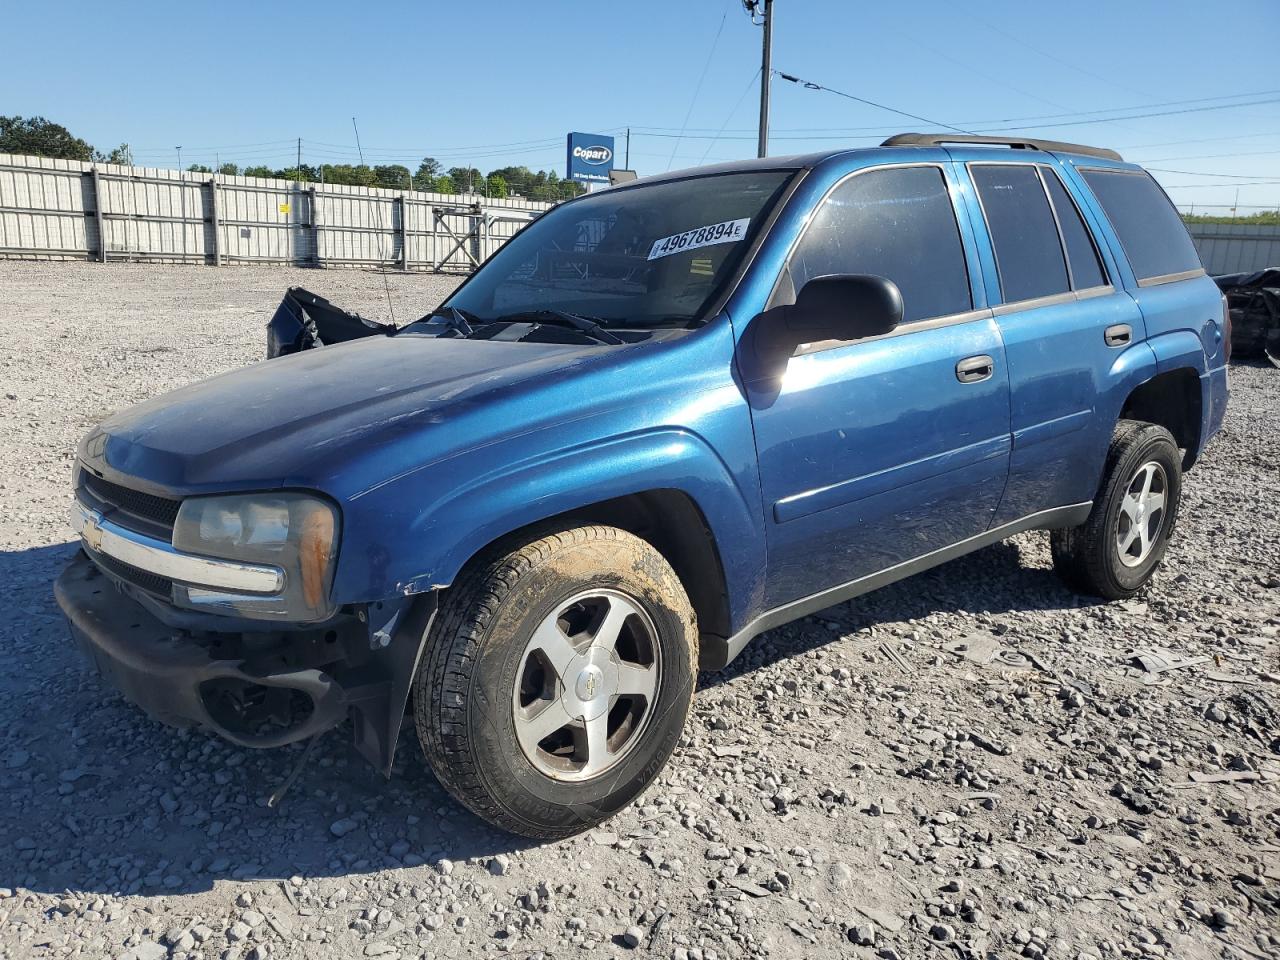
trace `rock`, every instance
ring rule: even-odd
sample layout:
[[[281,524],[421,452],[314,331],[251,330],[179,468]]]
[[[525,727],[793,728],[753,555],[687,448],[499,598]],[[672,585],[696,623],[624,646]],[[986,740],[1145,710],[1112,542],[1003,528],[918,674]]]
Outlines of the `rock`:
[[[506,854],[498,854],[490,859],[487,864],[488,872],[495,876],[504,876],[509,873],[511,865],[511,860]]]
[[[344,837],[358,828],[358,824],[354,820],[348,819],[341,819],[331,824],[330,831],[335,837],[340,838]]]
[[[934,923],[930,929],[930,936],[935,940],[941,942],[950,942],[954,940],[955,936],[955,929],[949,925],[941,923]]]
[[[633,925],[626,928],[622,935],[622,939],[625,946],[634,949],[640,945],[644,937],[644,932],[641,927]]]
[[[849,928],[847,932],[848,939],[856,945],[863,946],[872,946],[875,942],[875,927],[870,923],[859,923]]]

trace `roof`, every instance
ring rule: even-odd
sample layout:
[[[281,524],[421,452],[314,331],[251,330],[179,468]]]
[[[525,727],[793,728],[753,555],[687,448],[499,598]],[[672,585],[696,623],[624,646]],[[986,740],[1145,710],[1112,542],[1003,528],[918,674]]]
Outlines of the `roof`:
[[[649,183],[698,175],[708,175],[724,173],[810,168],[835,157],[861,153],[873,153],[887,147],[942,147],[959,144],[977,144],[1010,147],[1012,152],[1037,151],[1074,154],[1124,162],[1116,151],[1106,148],[1035,138],[1007,138],[962,134],[936,134],[904,133],[892,136],[878,146],[853,148],[847,147],[835,148],[809,153],[730,161],[709,165],[670,171],[641,178],[641,182]]]

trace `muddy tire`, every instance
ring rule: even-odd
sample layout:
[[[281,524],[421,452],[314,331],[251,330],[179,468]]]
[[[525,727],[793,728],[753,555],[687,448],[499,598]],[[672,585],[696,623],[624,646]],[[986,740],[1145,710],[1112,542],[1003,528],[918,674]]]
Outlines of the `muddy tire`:
[[[425,756],[442,785],[465,806],[495,826],[530,838],[551,839],[571,835],[600,823],[633,801],[658,775],[681,737],[695,685],[698,644],[694,615],[682,585],[665,559],[648,543],[624,531],[606,526],[583,526],[496,550],[470,564],[443,598],[414,687],[414,719]]]
[[[1113,600],[1134,596],[1150,579],[1164,555],[1177,518],[1182,482],[1180,453],[1172,435],[1160,425],[1122,419],[1113,434],[1101,487],[1087,521],[1079,527],[1051,531],[1050,544],[1054,569],[1067,585],[1078,592]]]

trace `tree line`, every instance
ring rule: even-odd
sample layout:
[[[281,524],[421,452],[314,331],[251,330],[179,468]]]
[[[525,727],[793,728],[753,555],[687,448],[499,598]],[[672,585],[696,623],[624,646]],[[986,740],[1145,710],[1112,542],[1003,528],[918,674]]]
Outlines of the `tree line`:
[[[493,198],[516,196],[542,201],[558,201],[579,195],[586,189],[576,182],[559,177],[554,171],[536,171],[524,166],[506,166],[484,173],[476,167],[456,166],[446,169],[436,158],[424,157],[414,172],[402,164],[375,165],[351,164],[294,165],[277,169],[264,165],[243,166],[225,162],[216,169],[219,174],[282,179],[314,183],[325,183],[452,194],[478,194]],[[42,156],[60,159],[132,165],[130,146],[126,142],[106,152],[100,151],[59,124],[39,117],[0,116],[0,153]],[[192,164],[185,169],[190,172],[210,174],[216,171],[204,164]]]

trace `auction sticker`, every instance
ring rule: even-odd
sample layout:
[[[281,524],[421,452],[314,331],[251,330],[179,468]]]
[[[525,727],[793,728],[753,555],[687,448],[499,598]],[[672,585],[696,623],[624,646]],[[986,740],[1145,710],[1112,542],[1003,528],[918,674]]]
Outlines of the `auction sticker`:
[[[745,234],[751,218],[743,218],[695,228],[678,234],[658,239],[654,242],[646,260],[657,259],[681,252],[711,245],[741,240]]]

